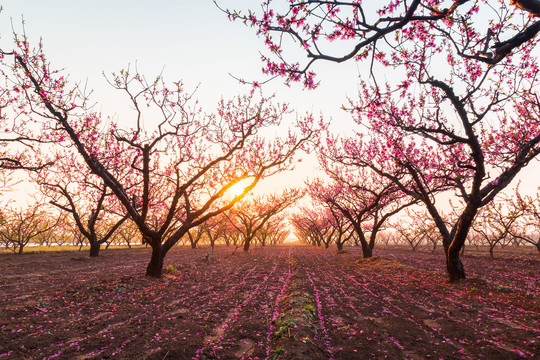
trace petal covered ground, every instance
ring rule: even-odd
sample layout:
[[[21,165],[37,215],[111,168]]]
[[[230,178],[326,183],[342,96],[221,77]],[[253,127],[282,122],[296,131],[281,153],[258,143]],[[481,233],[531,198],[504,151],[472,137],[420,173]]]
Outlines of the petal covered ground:
[[[245,254],[226,247],[219,247],[208,262],[204,260],[207,249],[174,248],[166,259],[166,270],[162,279],[151,279],[142,275],[149,257],[149,249],[107,250],[98,258],[90,259],[77,252],[64,252],[0,256],[0,359],[267,359],[377,359],[384,358],[505,359],[538,358],[540,354],[540,267],[535,255],[492,260],[481,257],[463,257],[469,278],[457,284],[445,283],[443,255],[409,251],[376,249],[374,258],[362,260],[357,249],[350,248],[344,253],[302,246],[257,248]]]

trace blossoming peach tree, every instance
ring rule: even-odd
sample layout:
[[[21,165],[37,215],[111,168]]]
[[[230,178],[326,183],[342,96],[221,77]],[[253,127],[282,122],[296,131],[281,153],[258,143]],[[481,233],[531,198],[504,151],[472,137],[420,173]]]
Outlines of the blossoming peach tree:
[[[516,240],[518,240],[525,244],[534,245],[538,251],[539,256],[540,254],[540,188],[534,195],[521,195],[517,186],[515,192],[506,198],[505,203],[510,208],[509,216],[516,212],[523,215],[518,220],[517,226],[510,228],[510,235]]]
[[[314,246],[328,248],[332,242],[336,229],[332,226],[332,222],[329,216],[327,209],[320,206],[316,207],[310,206],[311,207],[303,206],[296,212],[291,215],[290,220],[295,236],[302,242]]]
[[[540,15],[540,2],[527,0],[499,0],[500,10],[488,0],[475,1],[467,0],[446,1],[442,0],[389,0],[374,2],[358,0],[345,1],[323,0],[260,0],[260,10],[251,9],[244,11],[237,9],[225,9],[226,0],[215,1],[216,5],[233,21],[239,21],[256,30],[258,35],[263,38],[270,53],[261,55],[265,73],[271,76],[284,76],[287,82],[301,81],[308,88],[317,87],[313,65],[318,61],[329,61],[339,63],[351,60],[383,58],[386,45],[397,46],[405,43],[409,46],[420,45],[414,39],[420,39],[421,34],[412,34],[412,38],[407,34],[418,26],[428,28],[443,37],[457,34],[455,24],[464,25],[457,31],[467,39],[456,48],[459,56],[488,64],[495,64],[506,58],[515,49],[532,40],[540,30],[540,22],[533,17]],[[286,54],[297,50],[304,52],[308,59],[299,62]],[[486,21],[486,17],[492,15],[493,19]]]
[[[251,243],[262,230],[264,226],[270,222],[274,218],[298,201],[304,195],[304,191],[296,188],[285,189],[281,194],[270,194],[258,196],[249,199],[245,199],[238,204],[230,213],[230,222],[241,234],[243,242],[243,251],[249,251]]]
[[[8,91],[11,85],[5,73],[0,70],[0,75],[4,83],[0,85],[0,174],[1,182],[7,185],[10,176],[18,170],[25,170],[31,172],[40,170],[46,167],[56,160],[45,150],[50,141],[41,136],[39,126],[28,119],[22,119],[15,116],[16,112],[11,111],[23,95],[18,88],[12,89],[16,91]],[[5,53],[0,48],[0,65],[5,66],[7,60]],[[1,189],[6,186],[0,186]]]
[[[358,137],[344,141],[344,152],[356,158],[356,162],[368,167],[397,184],[403,192],[421,201],[433,218],[441,234],[446,254],[447,271],[451,282],[464,278],[465,274],[459,255],[478,210],[492,201],[540,151],[540,104],[537,97],[538,69],[530,54],[535,43],[529,43],[496,65],[481,64],[474,60],[454,56],[452,38],[438,39],[426,29],[414,29],[416,34],[424,32],[424,45],[395,54],[395,61],[405,61],[407,65],[407,81],[393,88],[387,83],[384,88],[364,83],[358,102],[350,108],[358,123],[367,126],[370,133],[366,138]],[[446,190],[454,192],[464,204],[456,222],[449,227],[444,223],[440,208],[436,204],[434,195]],[[450,68],[447,76],[440,74],[443,53]]]
[[[271,55],[264,57],[265,71],[271,75],[284,75],[287,81],[301,81],[309,88],[316,87],[312,65],[320,59],[335,62],[369,59],[369,80],[361,81],[359,99],[348,108],[362,128],[354,138],[343,139],[342,158],[370,168],[382,176],[393,181],[404,193],[422,202],[435,222],[443,240],[449,281],[456,281],[466,276],[459,254],[478,209],[492,201],[540,151],[540,103],[537,92],[538,68],[533,53],[536,43],[535,37],[540,29],[538,2],[532,1],[442,1],[387,1],[375,5],[360,1],[293,1],[279,10],[273,1],[263,1],[260,14],[254,11],[244,14],[238,11],[227,11],[229,17],[256,28],[269,47]],[[456,222],[449,226],[444,223],[434,195],[443,191],[452,191],[464,201]],[[284,50],[294,43],[302,48],[308,59],[304,65],[289,60]],[[388,78],[392,73],[392,81],[382,81],[381,74]]]
[[[58,143],[73,147],[93,174],[99,177],[120,203],[152,249],[151,259],[145,273],[153,277],[160,277],[164,258],[168,251],[192,228],[229,209],[257,184],[262,178],[290,168],[294,165],[294,156],[297,151],[309,147],[317,131],[314,119],[309,115],[298,118],[296,127],[284,136],[268,140],[259,133],[262,129],[278,126],[288,112],[287,105],[274,103],[273,99],[262,96],[254,87],[248,95],[218,102],[217,113],[205,114],[178,81],[169,86],[160,76],[150,81],[138,73],[128,69],[113,74],[108,80],[112,87],[125,95],[133,108],[133,120],[129,126],[120,126],[119,122],[107,121],[88,107],[89,96],[78,86],[70,86],[60,71],[52,70],[40,43],[37,48],[31,48],[25,36],[16,38],[16,49],[12,52],[13,64],[8,73],[13,86],[5,90],[23,92],[18,105],[13,108],[19,116],[41,121],[44,132]],[[247,178],[251,180],[242,193],[229,200],[222,198],[226,191],[239,181]],[[108,138],[105,145],[102,138]]]
[[[289,228],[288,217],[288,213],[281,213],[271,218],[269,221],[267,221],[262,227],[255,236],[259,244],[263,247],[267,245],[274,245],[283,244],[292,232]]]
[[[115,234],[128,218],[128,215],[109,188],[104,183],[101,178],[93,174],[84,163],[76,150],[68,148],[69,149],[59,149],[54,163],[32,174],[33,179],[39,186],[43,194],[49,199],[50,203],[72,218],[78,232],[90,243],[90,257],[97,257],[102,244],[112,241]],[[105,148],[105,142],[100,145]],[[103,137],[101,141],[107,141]]]
[[[309,184],[311,197],[330,211],[329,217],[332,223],[337,225],[336,221],[339,217],[335,212],[340,213],[350,225],[361,245],[364,258],[372,257],[378,233],[385,228],[388,219],[402,210],[416,203],[416,199],[405,194],[390,180],[373,172],[363,166],[358,167],[341,157],[341,149],[336,149],[333,144],[321,151],[319,156],[322,166],[330,180],[326,182],[319,178]]]

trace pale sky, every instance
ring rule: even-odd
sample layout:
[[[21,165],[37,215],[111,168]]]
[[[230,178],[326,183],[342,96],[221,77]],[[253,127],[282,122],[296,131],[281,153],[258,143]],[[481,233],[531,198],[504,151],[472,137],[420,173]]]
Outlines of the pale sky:
[[[151,79],[164,70],[164,79],[169,82],[183,80],[187,92],[199,86],[196,96],[207,112],[212,112],[221,96],[226,99],[249,92],[249,85],[242,85],[229,74],[248,80],[264,80],[259,51],[265,51],[263,40],[257,37],[255,31],[238,22],[231,22],[214,4],[212,0],[156,0],[151,2],[139,0],[109,0],[85,1],[63,0],[0,0],[3,10],[0,16],[0,46],[6,50],[12,48],[12,25],[16,32],[22,32],[21,20],[24,16],[26,34],[34,44],[42,37],[48,58],[54,68],[64,68],[74,82],[88,82],[88,87],[94,90],[93,99],[104,116],[118,116],[121,121],[130,114],[118,93],[105,82],[102,72],[107,74],[137,64],[139,72]],[[315,68],[322,83],[316,91],[303,90],[300,83],[287,87],[280,78],[263,87],[265,96],[276,92],[278,101],[287,103],[300,114],[311,112],[333,118],[333,126],[337,129],[349,127],[351,123],[350,117],[339,107],[347,101],[346,96],[354,97],[357,92],[358,65],[352,62],[347,64],[319,64]],[[295,172],[281,175],[271,181],[273,187],[279,188],[287,184],[300,186],[316,164],[314,161],[305,161]],[[258,6],[258,0],[219,0],[224,8],[247,9],[251,6]]]
[[[263,79],[259,51],[264,51],[263,40],[256,37],[255,31],[238,22],[230,22],[211,0],[186,1],[156,0],[151,2],[138,0],[79,1],[67,0],[0,0],[4,9],[0,17],[0,31],[2,48],[9,48],[11,41],[11,21],[16,31],[21,31],[21,16],[24,16],[27,35],[36,42],[42,36],[50,62],[58,67],[64,67],[74,80],[87,80],[98,96],[109,90],[102,77],[102,71],[109,74],[136,62],[140,72],[150,77],[157,75],[165,67],[164,78],[170,81],[183,80],[188,90],[200,85],[197,96],[210,111],[221,96],[228,98],[248,90],[246,86],[241,86],[230,74],[247,79]],[[339,110],[339,106],[346,101],[346,95],[355,96],[358,75],[356,63],[342,64],[321,64],[316,67],[323,85],[315,91],[303,91],[300,84],[287,88],[280,79],[276,79],[264,92],[269,94],[276,92],[280,100],[290,103],[298,111],[322,111],[329,116],[348,116]],[[243,8],[258,5],[258,1],[220,0],[220,4],[228,8]],[[118,111],[122,109],[107,108],[103,110]]]
[[[102,72],[109,74],[136,63],[140,73],[152,78],[162,71],[166,81],[183,80],[188,92],[200,84],[196,95],[207,112],[211,112],[222,95],[225,99],[248,92],[248,86],[239,84],[229,73],[247,80],[264,80],[259,51],[265,51],[263,39],[257,38],[255,31],[238,22],[231,22],[214,4],[212,0],[155,0],[151,2],[139,0],[97,0],[91,1],[69,0],[0,0],[3,10],[0,16],[0,47],[6,51],[12,47],[12,26],[19,33],[22,29],[20,17],[24,17],[26,33],[35,44],[42,37],[46,53],[54,68],[65,68],[72,81],[88,81],[88,87],[94,90],[93,99],[104,116],[118,116],[120,120],[129,117],[129,111],[118,98],[118,93],[111,89],[102,76]],[[280,78],[262,88],[267,96],[275,92],[279,101],[286,102],[301,115],[308,111],[331,118],[334,129],[349,129],[351,121],[347,113],[339,109],[347,101],[346,96],[356,97],[358,76],[370,63],[347,62],[342,64],[318,62],[314,68],[322,85],[314,91],[303,90],[300,83],[287,87]],[[301,185],[316,164],[307,160],[293,173],[282,175],[272,180],[272,186]],[[222,7],[242,9],[258,6],[259,0],[218,0]],[[530,169],[524,177],[525,187],[536,189],[538,172]],[[537,162],[531,167],[538,168]]]

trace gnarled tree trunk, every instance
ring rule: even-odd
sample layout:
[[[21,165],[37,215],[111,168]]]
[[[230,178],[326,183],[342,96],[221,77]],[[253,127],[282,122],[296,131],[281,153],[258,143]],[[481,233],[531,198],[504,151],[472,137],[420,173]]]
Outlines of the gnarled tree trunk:
[[[98,257],[99,255],[100,247],[100,243],[96,241],[90,241],[90,257]]]
[[[447,272],[450,282],[455,282],[466,278],[466,276],[463,265],[460,258],[460,250],[464,247],[467,236],[473,222],[478,207],[470,204],[461,215],[453,229],[449,239],[444,239],[444,246],[446,257]]]
[[[251,241],[251,237],[247,237],[249,238],[246,238],[244,242],[243,251],[247,252],[248,251],[249,251]]]
[[[151,244],[152,250],[151,258],[146,270],[146,275],[151,277],[160,278],[161,276],[163,265],[163,259],[164,255],[161,250],[160,241],[156,244]]]

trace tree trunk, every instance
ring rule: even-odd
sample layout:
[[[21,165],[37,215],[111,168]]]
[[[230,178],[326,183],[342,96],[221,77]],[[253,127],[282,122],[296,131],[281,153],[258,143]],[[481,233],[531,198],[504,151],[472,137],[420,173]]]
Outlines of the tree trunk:
[[[342,251],[343,247],[343,243],[341,242],[337,242],[336,245],[337,245],[337,249],[338,251]]]
[[[100,244],[97,242],[92,241],[91,243],[90,241],[90,257],[98,257],[99,255],[100,248]]]
[[[460,255],[460,251],[465,246],[465,242],[469,231],[472,224],[478,208],[475,204],[469,204],[466,208],[453,228],[449,238],[443,240],[446,257],[447,270],[450,282],[455,282],[466,278],[466,277],[463,265],[459,257]]]
[[[459,250],[457,251],[453,251],[448,253],[447,258],[447,270],[450,282],[455,282],[462,279],[466,278],[464,270],[463,265],[459,257]]]
[[[147,267],[146,271],[146,275],[151,277],[160,278],[163,266],[163,258],[160,244],[152,245],[152,252],[151,259]]]
[[[444,248],[446,256],[446,261],[447,271],[449,278],[449,282],[455,282],[462,279],[466,278],[464,270],[463,265],[459,257],[463,246],[464,246],[464,241],[460,241],[457,235],[463,235],[460,228],[461,220],[460,219],[451,235],[451,241],[444,241]]]
[[[370,258],[374,255],[372,255],[372,250],[369,246],[365,241],[362,241],[361,243],[363,255],[363,258]]]
[[[191,247],[192,249],[196,249],[197,245],[197,243],[195,242],[191,242]]]
[[[364,234],[361,229],[360,226],[355,226],[355,229],[357,233],[360,244],[362,248],[363,256],[363,258],[371,258],[372,256],[372,251],[373,247],[371,246],[370,245],[366,239]]]
[[[490,256],[493,261],[495,259],[494,254],[494,250],[495,244],[491,246],[490,245],[489,252]]]
[[[19,247],[18,254],[22,254],[23,252],[24,245],[22,244],[20,244]]]
[[[247,252],[248,251],[249,251],[250,246],[251,238],[246,238],[244,244],[243,251]]]
[[[329,242],[325,242],[324,245],[325,245],[324,248],[327,249],[329,248],[330,243]]]

